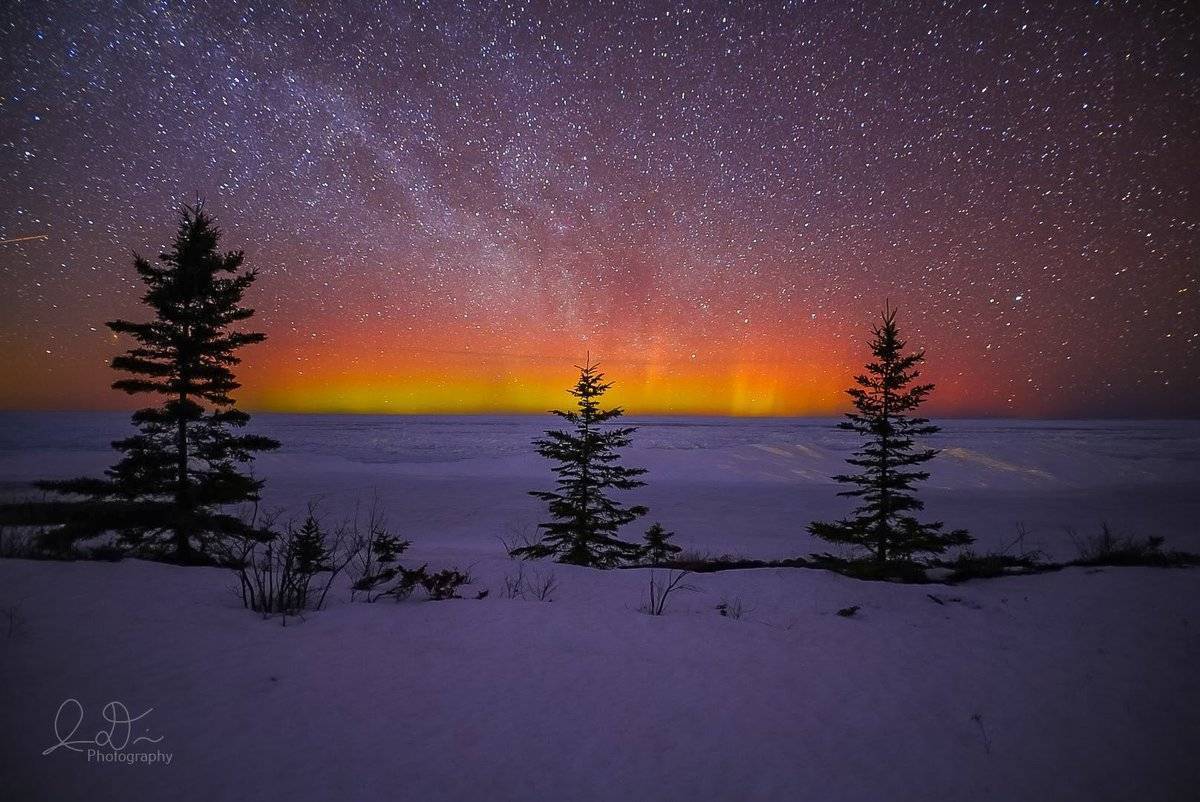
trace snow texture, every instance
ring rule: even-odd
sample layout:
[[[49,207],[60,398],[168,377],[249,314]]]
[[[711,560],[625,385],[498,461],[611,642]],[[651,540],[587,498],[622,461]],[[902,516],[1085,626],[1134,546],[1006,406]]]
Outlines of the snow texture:
[[[946,586],[866,583],[811,569],[763,569],[691,576],[660,618],[643,614],[649,569],[603,571],[508,560],[496,539],[537,521],[537,503],[522,492],[546,484],[549,472],[527,446],[546,421],[525,418],[441,419],[259,417],[258,428],[284,441],[284,452],[258,461],[273,503],[295,511],[316,494],[331,521],[378,490],[397,533],[415,542],[411,561],[469,568],[474,578],[462,601],[353,604],[343,582],[328,610],[282,625],[240,609],[229,572],[144,563],[65,563],[0,560],[0,775],[4,799],[573,800],[1185,800],[1200,786],[1200,571],[1189,569],[1083,569]],[[1011,423],[950,421],[928,495],[930,515],[977,530],[985,547],[1002,544],[1021,520],[1048,551],[1070,551],[1061,524],[1086,530],[1104,520],[1196,549],[1196,423]],[[816,547],[801,534],[807,520],[844,510],[828,477],[854,442],[825,422],[680,420],[646,424],[628,461],[651,468],[644,498],[686,548],[770,557],[804,553]],[[98,471],[112,458],[104,443],[123,432],[118,416],[6,415],[0,428],[0,479],[11,496],[30,478]],[[163,739],[127,748],[172,755],[170,764],[102,764],[55,745],[54,713],[70,697],[85,710],[77,738],[95,738],[106,702],[119,701],[136,717],[133,734]],[[557,579],[553,602],[506,598],[504,585],[523,565],[526,576]],[[742,610],[740,619],[717,614],[722,603]]]

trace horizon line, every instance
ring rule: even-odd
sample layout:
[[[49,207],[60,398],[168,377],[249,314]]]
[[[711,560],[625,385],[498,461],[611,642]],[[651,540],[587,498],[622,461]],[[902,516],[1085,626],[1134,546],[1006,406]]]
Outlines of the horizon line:
[[[309,410],[301,411],[246,408],[241,410],[252,416],[264,415],[324,417],[467,418],[502,417],[534,418],[552,414],[552,410],[536,411],[444,411],[413,412],[397,411]],[[1046,415],[973,412],[968,413],[955,412],[951,413],[928,413],[921,416],[941,420],[1017,420],[1040,421],[1114,421],[1171,422],[1200,421],[1200,414],[1171,416],[1130,414],[1122,415]],[[624,418],[687,418],[700,419],[709,418],[759,420],[826,420],[844,417],[845,411],[815,414],[755,414],[719,412],[632,412],[625,409]],[[0,408],[0,414],[96,414],[131,415],[134,409],[65,408]]]

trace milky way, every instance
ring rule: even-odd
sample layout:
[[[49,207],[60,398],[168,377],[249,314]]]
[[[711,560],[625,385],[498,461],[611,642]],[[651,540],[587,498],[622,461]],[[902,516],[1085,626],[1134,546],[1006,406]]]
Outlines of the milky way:
[[[574,362],[599,356],[631,412],[822,414],[846,407],[842,390],[865,357],[863,334],[886,299],[898,307],[912,346],[927,348],[937,413],[1035,415],[1200,415],[1200,203],[1200,82],[1195,11],[1165,3],[795,3],[739,5],[428,3],[378,8],[376,3],[306,3],[289,10],[238,2],[160,3],[6,3],[0,14],[0,239],[45,233],[49,239],[0,245],[0,355],[5,365],[0,407],[118,407],[132,403],[111,389],[107,360],[125,346],[102,325],[114,316],[142,316],[130,252],[157,253],[173,232],[175,205],[201,194],[261,277],[248,298],[269,341],[246,352],[241,397],[251,409],[428,412],[541,410],[560,401]]]

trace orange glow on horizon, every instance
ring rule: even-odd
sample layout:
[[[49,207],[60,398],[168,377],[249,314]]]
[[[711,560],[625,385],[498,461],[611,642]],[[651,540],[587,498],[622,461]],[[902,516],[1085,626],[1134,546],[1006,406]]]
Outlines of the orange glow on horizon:
[[[377,414],[538,414],[573,403],[567,392],[577,375],[575,366],[590,352],[613,385],[605,401],[634,415],[821,416],[840,414],[850,407],[845,393],[866,357],[865,344],[822,331],[802,336],[782,334],[740,342],[668,342],[661,336],[645,338],[660,345],[633,348],[602,336],[577,344],[565,337],[552,345],[525,331],[471,336],[455,330],[396,333],[321,326],[321,338],[302,332],[274,335],[266,343],[246,349],[237,372],[243,386],[236,394],[242,408],[263,412]],[[70,355],[17,367],[18,375],[50,371],[49,380],[10,387],[5,407],[33,409],[128,409],[154,402],[146,397],[130,397],[107,388],[115,376],[105,361]],[[980,408],[978,394],[943,370],[929,408],[936,413],[970,413]],[[127,343],[107,332],[110,353],[119,353]]]

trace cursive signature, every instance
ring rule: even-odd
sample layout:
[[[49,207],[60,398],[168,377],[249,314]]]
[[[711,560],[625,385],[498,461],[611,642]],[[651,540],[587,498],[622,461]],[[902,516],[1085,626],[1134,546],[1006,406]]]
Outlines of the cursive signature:
[[[97,731],[93,739],[74,739],[83,722],[84,716],[84,706],[75,698],[68,698],[61,703],[56,713],[53,728],[57,742],[43,751],[42,755],[48,755],[63,747],[74,752],[84,752],[83,746],[111,748],[114,752],[142,742],[158,743],[164,740],[162,736],[155,738],[148,735],[133,736],[132,727],[134,723],[146,717],[154,708],[149,709],[137,716],[131,716],[128,708],[120,701],[110,701],[103,707],[102,716],[109,727]]]

